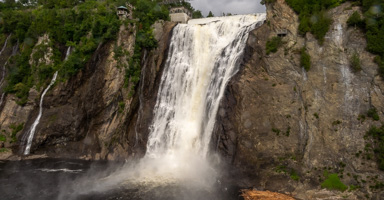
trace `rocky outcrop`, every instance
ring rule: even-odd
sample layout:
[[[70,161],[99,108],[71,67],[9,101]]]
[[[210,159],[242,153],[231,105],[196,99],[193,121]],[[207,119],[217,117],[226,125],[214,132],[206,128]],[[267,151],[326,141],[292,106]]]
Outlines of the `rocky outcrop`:
[[[135,27],[122,25],[116,42],[101,43],[83,70],[74,77],[64,82],[57,81],[54,87],[47,94],[44,99],[43,115],[36,131],[31,150],[32,154],[45,155],[52,157],[67,157],[71,158],[121,160],[132,158],[142,147],[137,146],[138,137],[136,126],[141,99],[146,97],[145,93],[153,96],[156,92],[152,91],[156,86],[154,81],[160,70],[160,64],[165,57],[163,57],[172,28],[175,24],[166,22],[162,30],[157,30],[160,47],[153,51],[145,53],[142,80],[139,87],[124,86],[125,82],[125,70],[124,65],[128,65],[129,55],[133,55],[135,40]],[[5,104],[0,114],[1,128],[6,131],[11,132],[13,126],[22,124],[22,129],[15,133],[15,141],[5,143],[7,147],[13,147],[13,155],[17,155],[23,147],[19,146],[20,140],[28,131],[38,113],[38,103],[40,95],[36,90],[31,89],[28,103],[23,107],[16,104],[16,98],[12,95],[8,94]],[[114,56],[116,47],[120,47],[126,54],[119,57]],[[144,113],[142,119],[148,115]]]
[[[239,169],[243,169],[249,177],[248,182],[243,185],[280,192],[289,192],[299,199],[311,199],[325,197],[320,186],[325,178],[323,174],[325,170],[338,174],[346,185],[361,185],[361,189],[351,193],[328,192],[326,200],[333,195],[335,199],[347,195],[349,199],[359,199],[367,197],[374,199],[383,199],[382,193],[368,187],[384,180],[384,174],[379,171],[374,159],[367,160],[355,155],[360,151],[364,151],[365,144],[364,135],[371,125],[379,126],[381,122],[368,118],[364,121],[358,117],[365,113],[374,106],[378,111],[380,118],[384,119],[384,111],[383,80],[377,75],[377,67],[373,61],[374,55],[365,51],[366,43],[363,33],[356,29],[347,27],[346,20],[359,7],[352,7],[350,3],[345,3],[330,10],[328,14],[332,16],[333,22],[323,45],[319,45],[316,39],[309,33],[302,37],[297,33],[299,21],[298,17],[283,0],[278,0],[267,7],[267,22],[250,34],[241,72],[232,80],[228,87],[219,112],[214,139],[220,152]],[[283,39],[284,44],[277,52],[266,56],[266,41],[277,34],[281,29],[286,29],[288,33]],[[300,66],[300,50],[305,46],[311,57],[312,68],[307,72]],[[350,59],[354,52],[359,53],[363,70],[355,73],[350,69]]]

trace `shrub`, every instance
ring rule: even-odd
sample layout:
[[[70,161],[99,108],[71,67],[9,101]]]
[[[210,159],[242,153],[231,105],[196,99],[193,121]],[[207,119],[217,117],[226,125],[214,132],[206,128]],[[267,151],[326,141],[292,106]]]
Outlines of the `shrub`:
[[[348,188],[345,184],[341,182],[337,174],[328,174],[328,172],[324,172],[324,177],[325,175],[326,179],[321,185],[322,188],[325,188],[331,190],[335,190],[344,191],[348,189]]]
[[[372,126],[367,133],[365,138],[369,137],[373,140],[366,140],[366,142],[371,142],[371,144],[374,148],[374,152],[376,159],[376,161],[380,170],[384,171],[384,126],[379,127],[379,128],[375,126]]]
[[[361,69],[361,63],[359,55],[358,56],[357,52],[355,52],[350,59],[350,66],[353,72],[356,72],[361,71],[362,67]]]
[[[12,124],[10,125],[10,129],[12,129],[11,135],[10,135],[12,139],[11,142],[16,142],[17,140],[16,136],[18,132],[20,132],[24,127],[24,123],[19,123],[21,124],[16,125],[18,124]]]
[[[317,20],[316,20],[313,22],[311,22],[311,32],[322,46],[323,42],[324,44],[324,38],[326,34],[329,30],[330,24],[331,26],[332,21],[330,18],[325,15],[325,12],[321,12],[314,15]]]
[[[6,137],[2,134],[0,134],[0,141],[5,142],[6,142]]]
[[[355,11],[349,18],[347,21],[348,26],[363,28],[364,26],[365,25],[363,20],[362,19],[360,14],[358,13],[360,12]]]
[[[301,65],[306,71],[310,71],[309,70],[311,67],[311,63],[310,59],[311,60],[310,56],[306,51],[306,50],[304,46],[301,50],[300,66]]]
[[[379,121],[380,119],[380,118],[378,114],[377,109],[374,107],[370,108],[367,112],[367,116],[370,117],[375,121]]]
[[[280,37],[274,36],[276,37],[271,38],[271,40],[268,40],[266,44],[266,53],[268,56],[271,52],[273,53],[277,52],[278,48],[282,45],[282,41]]]
[[[125,107],[125,103],[123,102],[119,102],[118,105],[118,112],[121,113],[124,111]]]
[[[303,35],[308,32],[311,32],[318,40],[321,45],[324,41],[324,35],[328,32],[330,24],[332,22],[330,18],[326,16],[326,11],[330,8],[334,7],[340,4],[344,0],[326,0],[318,1],[296,0],[286,0],[286,2],[295,12],[299,14],[300,23],[299,26],[299,33]]]

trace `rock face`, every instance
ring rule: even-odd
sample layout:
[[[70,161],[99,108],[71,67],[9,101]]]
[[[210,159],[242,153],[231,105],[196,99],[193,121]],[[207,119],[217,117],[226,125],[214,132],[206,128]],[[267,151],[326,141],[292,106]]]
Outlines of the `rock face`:
[[[377,66],[373,63],[374,55],[365,51],[366,43],[363,33],[356,29],[347,27],[346,20],[359,7],[351,7],[350,2],[329,10],[329,16],[332,16],[333,22],[322,46],[318,44],[317,40],[309,33],[303,37],[297,33],[299,22],[298,17],[283,0],[278,0],[267,7],[267,22],[250,34],[241,72],[229,84],[219,112],[213,143],[219,142],[218,148],[227,161],[231,162],[239,169],[243,169],[250,178],[244,186],[253,186],[259,189],[267,189],[280,192],[290,192],[299,199],[312,199],[324,196],[320,186],[325,179],[323,175],[324,170],[339,174],[346,185],[360,185],[363,193],[347,194],[349,199],[362,199],[367,195],[373,199],[383,199],[382,193],[369,189],[370,184],[375,186],[374,175],[383,183],[384,176],[373,159],[368,160],[356,156],[357,152],[364,151],[365,144],[364,135],[371,125],[379,126],[380,122],[368,118],[364,121],[358,119],[360,114],[366,114],[370,108],[375,107],[382,120],[384,111],[383,80],[377,75]],[[277,52],[266,56],[266,41],[274,36],[282,29],[287,29],[288,33],[283,39],[284,43]],[[307,72],[300,66],[300,49],[305,46],[311,57],[312,68]],[[350,57],[356,52],[360,55],[362,71],[354,73],[350,68]],[[333,194],[337,200],[338,193]]]
[[[122,160],[133,157],[136,152],[143,152],[143,146],[137,146],[136,122],[141,99],[154,95],[152,89],[156,87],[155,80],[161,64],[164,52],[167,47],[169,37],[172,29],[175,24],[166,22],[156,33],[159,38],[159,48],[146,54],[142,78],[146,84],[140,83],[140,88],[130,87],[124,87],[125,77],[125,69],[121,66],[128,64],[126,55],[118,58],[114,57],[114,49],[116,45],[133,55],[135,39],[135,28],[130,26],[122,26],[115,44],[111,42],[100,45],[84,69],[74,77],[64,82],[57,81],[54,87],[47,94],[44,99],[43,114],[36,131],[31,150],[32,154],[45,154],[51,157],[68,157],[72,158]],[[1,127],[5,135],[9,136],[8,141],[1,143],[4,147],[13,147],[13,154],[16,155],[23,151],[23,147],[19,146],[22,136],[27,133],[38,113],[38,103],[40,99],[40,93],[31,88],[28,103],[23,107],[16,104],[16,98],[12,95],[8,95],[0,114]],[[15,132],[14,141],[9,140],[11,132]],[[143,118],[152,113],[143,114]],[[14,130],[17,125],[20,129]]]

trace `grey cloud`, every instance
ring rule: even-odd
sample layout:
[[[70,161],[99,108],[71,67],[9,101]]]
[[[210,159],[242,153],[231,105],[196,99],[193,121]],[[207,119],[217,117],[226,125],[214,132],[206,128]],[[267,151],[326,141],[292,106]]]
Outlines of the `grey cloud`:
[[[211,11],[212,11],[215,16],[221,16],[224,11],[224,13],[241,14],[245,14],[256,13],[265,12],[265,6],[264,6],[260,4],[260,0],[192,0],[190,2],[195,9],[201,10],[204,16],[206,16],[210,10]]]

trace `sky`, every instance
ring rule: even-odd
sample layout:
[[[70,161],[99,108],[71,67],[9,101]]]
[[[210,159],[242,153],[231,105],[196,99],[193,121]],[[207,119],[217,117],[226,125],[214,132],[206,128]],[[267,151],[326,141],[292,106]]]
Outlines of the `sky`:
[[[192,0],[190,2],[195,9],[200,10],[201,10],[204,16],[208,15],[209,11],[212,11],[215,16],[221,16],[224,11],[224,13],[241,14],[247,14],[265,12],[265,6],[260,4],[260,0]]]

